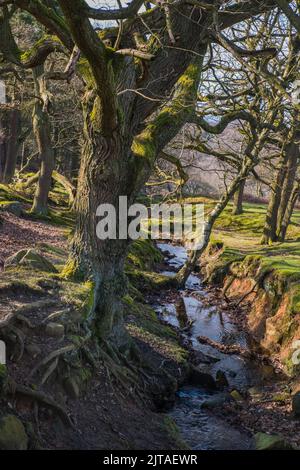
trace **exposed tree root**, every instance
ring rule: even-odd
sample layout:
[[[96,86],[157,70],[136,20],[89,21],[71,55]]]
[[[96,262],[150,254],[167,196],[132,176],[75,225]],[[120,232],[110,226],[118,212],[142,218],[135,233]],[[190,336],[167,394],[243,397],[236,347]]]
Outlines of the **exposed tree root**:
[[[34,329],[35,327],[29,319],[25,316],[21,314],[17,314],[16,319],[20,322],[24,324],[26,324],[24,325],[31,329]]]
[[[12,384],[12,389],[11,391],[12,395],[20,395],[31,398],[35,401],[53,409],[60,417],[65,424],[70,427],[74,428],[74,424],[71,419],[66,410],[60,405],[51,397],[40,391],[36,391],[23,386],[18,384]]]
[[[23,332],[19,329],[16,327],[12,325],[11,324],[8,328],[10,332],[12,332],[16,337],[18,341],[19,345],[19,353],[17,357],[15,358],[15,362],[19,362],[22,358],[24,353],[25,345],[25,336]]]
[[[45,366],[50,362],[69,352],[70,352],[78,348],[79,347],[74,344],[70,344],[59,349],[52,351],[36,365],[32,371],[31,376],[32,376],[40,369]]]
[[[51,362],[49,367],[48,367],[41,380],[41,385],[43,385],[51,376],[56,370],[59,362],[59,357],[56,357],[53,362]]]

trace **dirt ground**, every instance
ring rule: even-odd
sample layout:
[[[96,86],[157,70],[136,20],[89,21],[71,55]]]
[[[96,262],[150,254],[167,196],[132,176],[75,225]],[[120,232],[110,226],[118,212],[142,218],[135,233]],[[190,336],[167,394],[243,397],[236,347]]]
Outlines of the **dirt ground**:
[[[5,259],[20,250],[26,248],[33,248],[39,243],[46,243],[63,248],[67,248],[67,242],[66,237],[63,236],[64,231],[61,227],[52,225],[48,223],[40,221],[36,221],[31,219],[21,218],[7,212],[1,212],[0,237],[0,270],[3,269]]]

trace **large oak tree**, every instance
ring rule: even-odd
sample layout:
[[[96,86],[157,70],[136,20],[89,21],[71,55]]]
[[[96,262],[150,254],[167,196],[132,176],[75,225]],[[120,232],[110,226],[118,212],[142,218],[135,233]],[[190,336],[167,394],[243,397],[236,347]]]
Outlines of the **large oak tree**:
[[[92,275],[94,282],[94,292],[89,321],[99,338],[114,338],[115,344],[121,345],[123,338],[121,299],[126,290],[126,280],[123,269],[129,240],[101,240],[96,237],[97,207],[102,203],[109,203],[118,208],[119,196],[127,195],[129,204],[133,202],[152,172],[155,161],[168,143],[175,137],[185,123],[194,120],[198,87],[201,80],[207,49],[212,41],[220,41],[220,32],[231,26],[275,7],[277,2],[269,0],[222,1],[216,0],[180,0],[153,2],[144,9],[142,0],[133,0],[126,8],[120,5],[118,9],[93,8],[84,0],[0,0],[1,11],[0,22],[0,46],[3,60],[12,63],[17,67],[33,68],[43,64],[47,56],[55,51],[69,56],[70,60],[65,72],[52,70],[47,79],[71,79],[73,73],[81,75],[85,85],[85,91],[82,102],[84,124],[81,166],[75,207],[77,219],[72,249],[65,274],[85,278]],[[19,49],[10,27],[10,20],[16,8],[26,10],[45,28],[45,35],[31,48],[25,51]],[[98,23],[114,20],[119,24],[102,29],[95,28],[94,20]]]

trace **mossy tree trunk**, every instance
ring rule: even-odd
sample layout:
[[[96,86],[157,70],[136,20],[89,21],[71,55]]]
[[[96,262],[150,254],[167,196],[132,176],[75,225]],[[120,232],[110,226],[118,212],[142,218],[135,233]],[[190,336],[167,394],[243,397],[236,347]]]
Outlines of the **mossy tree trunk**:
[[[162,149],[178,132],[187,117],[192,111],[201,74],[203,56],[188,66],[176,85],[172,101],[160,109],[150,121],[144,124],[140,122],[138,114],[132,113],[123,114],[122,108],[129,105],[128,101],[120,103],[117,121],[111,131],[107,132],[101,121],[102,113],[101,103],[95,91],[87,90],[83,104],[84,130],[84,140],[79,178],[74,208],[77,215],[76,228],[72,244],[71,254],[64,272],[65,276],[83,279],[91,278],[94,284],[93,297],[88,320],[94,332],[100,340],[113,339],[114,345],[123,346],[127,338],[122,322],[122,297],[126,294],[127,282],[124,272],[124,265],[128,247],[131,243],[131,239],[118,239],[119,230],[119,196],[127,196],[128,205],[134,203],[137,196],[151,174],[155,160]],[[97,209],[100,204],[111,204],[116,210],[116,239],[99,239],[95,233],[98,220]],[[122,227],[130,221],[126,218],[120,221]],[[179,103],[188,104],[180,107]],[[140,132],[136,133],[137,128]]]
[[[294,184],[294,187],[286,208],[282,221],[278,235],[279,242],[280,241],[285,241],[286,237],[287,230],[290,223],[291,219],[296,203],[299,199],[300,193],[300,183],[296,181]]]
[[[51,126],[48,111],[48,98],[44,74],[44,66],[39,66],[33,69],[33,74],[36,94],[38,98],[36,100],[34,106],[32,119],[33,121],[33,130],[40,158],[40,170],[35,194],[31,212],[41,215],[48,215],[48,198],[51,185],[52,172],[53,172],[55,164],[54,159],[54,151],[52,146],[51,133]]]
[[[261,242],[263,244],[269,244],[277,241],[277,230],[278,212],[280,204],[282,189],[286,173],[287,154],[284,151],[279,160],[278,168],[275,174],[274,179],[271,186],[271,190],[264,228],[263,231],[263,236]]]
[[[283,221],[285,220],[285,225],[289,217],[289,216],[285,219],[285,214],[293,193],[294,186],[299,160],[300,153],[299,148],[299,142],[300,134],[297,133],[295,136],[295,141],[291,142],[287,145],[287,160],[285,176],[282,188],[280,202],[278,210],[277,227],[277,234],[279,239],[282,239],[283,232],[287,230],[285,228],[282,232]]]
[[[233,205],[232,214],[235,215],[239,215],[243,213],[243,198],[246,181],[245,179],[240,182],[240,183],[237,190],[234,195],[233,201]]]

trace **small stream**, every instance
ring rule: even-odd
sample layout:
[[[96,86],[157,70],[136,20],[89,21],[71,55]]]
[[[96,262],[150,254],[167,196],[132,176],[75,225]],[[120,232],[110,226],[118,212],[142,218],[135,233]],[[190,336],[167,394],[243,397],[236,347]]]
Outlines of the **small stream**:
[[[196,354],[202,357],[200,361],[202,370],[216,377],[217,371],[225,372],[231,390],[242,391],[261,383],[261,374],[257,365],[237,355],[227,355],[220,352],[211,346],[200,344],[197,339],[198,336],[204,336],[223,344],[239,344],[247,349],[249,341],[245,333],[241,332],[231,321],[227,313],[212,305],[207,306],[207,293],[203,287],[199,276],[192,274],[187,281],[185,288],[180,291],[181,299],[180,303],[184,302],[185,320],[192,326],[187,330],[183,325],[179,302],[167,303],[162,295],[154,306],[161,319],[181,330],[183,337],[190,342]],[[202,406],[204,402],[224,400],[224,392],[213,392],[194,386],[184,386],[178,391],[175,405],[169,413],[176,423],[181,432],[182,436],[192,450],[244,450],[253,448],[253,440],[249,435],[231,425]],[[165,260],[170,269],[162,272],[162,274],[174,276],[174,269],[178,270],[184,263],[187,258],[187,253],[184,247],[172,245],[167,243],[161,243],[157,245],[165,256]]]

